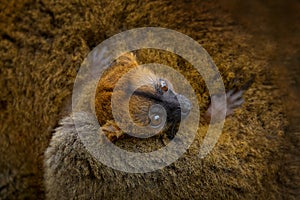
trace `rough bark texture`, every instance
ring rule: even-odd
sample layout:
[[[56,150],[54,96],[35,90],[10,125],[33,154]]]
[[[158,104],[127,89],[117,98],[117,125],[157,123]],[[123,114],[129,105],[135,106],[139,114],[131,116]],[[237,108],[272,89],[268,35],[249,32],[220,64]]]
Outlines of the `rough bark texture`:
[[[76,73],[85,57],[97,44],[116,33],[133,28],[147,26],[161,26],[179,31],[198,41],[209,53],[221,71],[227,87],[233,87],[235,78],[248,79],[252,73],[256,74],[256,81],[245,95],[246,103],[234,116],[226,121],[223,133],[213,151],[203,159],[197,157],[197,150],[207,127],[203,126],[199,128],[197,137],[188,152],[176,162],[161,170],[144,174],[128,174],[113,170],[96,162],[83,148],[75,132],[70,130],[54,137],[52,143],[53,155],[61,151],[60,163],[55,172],[57,179],[53,176],[45,178],[54,185],[51,189],[53,196],[67,194],[71,196],[77,191],[77,199],[100,196],[106,199],[110,197],[127,198],[163,199],[172,198],[236,199],[277,198],[298,199],[300,186],[299,169],[299,113],[294,111],[299,107],[297,93],[299,89],[299,22],[299,2],[290,0],[291,4],[274,1],[246,3],[234,1],[227,5],[214,0],[208,1],[98,1],[68,1],[64,2],[46,1],[15,0],[0,2],[0,56],[0,85],[1,89],[0,104],[0,199],[40,199],[45,197],[43,156],[52,136],[53,129],[61,118],[61,111],[68,103]],[[202,95],[201,110],[207,106],[208,95],[204,85],[199,83],[199,79],[186,71],[186,75],[197,92]],[[123,140],[131,144],[135,144],[134,139]],[[136,144],[138,149],[142,149],[142,144]],[[290,68],[283,70],[281,66]]]

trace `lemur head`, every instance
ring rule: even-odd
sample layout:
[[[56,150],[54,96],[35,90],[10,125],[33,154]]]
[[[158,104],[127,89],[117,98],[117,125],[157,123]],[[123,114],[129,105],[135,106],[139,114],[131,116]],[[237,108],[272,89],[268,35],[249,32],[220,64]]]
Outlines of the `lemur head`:
[[[178,123],[181,119],[185,119],[189,114],[192,107],[190,100],[183,95],[176,93],[170,81],[157,75],[153,72],[147,68],[141,67],[132,70],[124,77],[125,81],[122,83],[127,94],[131,94],[129,102],[129,110],[133,121],[138,124],[144,126],[148,126],[154,128],[158,128],[163,125],[165,129]]]

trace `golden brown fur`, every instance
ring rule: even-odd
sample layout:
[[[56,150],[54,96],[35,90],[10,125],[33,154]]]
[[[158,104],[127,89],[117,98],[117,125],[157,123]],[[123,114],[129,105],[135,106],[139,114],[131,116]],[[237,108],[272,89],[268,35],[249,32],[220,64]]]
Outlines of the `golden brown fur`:
[[[285,98],[289,96],[290,89],[281,90],[282,83],[297,83],[298,77],[294,70],[285,74],[276,70],[288,66],[299,67],[299,11],[299,4],[291,4],[296,0],[278,1],[238,1],[234,0],[224,1],[212,0],[208,1],[160,0],[129,1],[125,0],[109,1],[53,1],[12,0],[1,1],[0,8],[0,56],[0,91],[0,199],[44,199],[45,189],[43,182],[47,181],[47,194],[56,199],[72,197],[79,199],[92,199],[100,196],[104,198],[153,199],[161,198],[242,199],[299,199],[299,151],[299,130],[287,127],[287,113],[284,107],[285,102],[298,114],[298,96],[294,97],[296,103],[292,106]],[[236,115],[226,121],[223,133],[213,151],[204,159],[198,159],[197,154],[206,127],[200,126],[194,144],[183,157],[165,169],[146,174],[126,174],[96,163],[85,150],[71,126],[52,137],[54,128],[59,120],[64,117],[59,114],[66,104],[65,100],[71,95],[76,73],[87,54],[100,42],[120,31],[144,26],[158,26],[173,29],[185,34],[196,40],[207,50],[220,70],[227,89],[239,84],[236,78],[247,78],[252,73],[257,74],[256,82],[245,96],[246,102]],[[153,52],[149,55],[140,57],[142,63],[158,61],[178,69],[186,76],[199,96],[200,109],[203,114],[208,107],[208,93],[203,82],[184,61],[170,56],[159,56]],[[145,149],[146,142],[137,143],[134,139],[124,139],[118,143],[136,152]],[[52,155],[51,167],[44,168],[44,160],[49,159]],[[44,153],[49,145],[51,139],[51,146],[45,159]],[[277,85],[276,80],[287,76]],[[87,116],[81,115],[82,120],[89,120]],[[293,118],[294,123],[298,125],[297,119]]]
[[[121,77],[130,70],[138,66],[138,64],[134,55],[129,53],[129,54],[124,55],[119,59],[106,71],[105,71],[98,84],[96,93],[95,98],[95,104],[96,114],[99,121],[100,125],[104,125],[105,124],[107,120],[111,120],[113,119],[111,107],[111,100],[112,94],[116,84]]]
[[[95,109],[97,118],[105,133],[109,138],[111,140],[115,141],[117,138],[122,136],[126,132],[135,132],[132,125],[143,127],[149,125],[150,121],[148,114],[151,106],[157,103],[154,99],[148,98],[146,96],[134,95],[133,91],[137,89],[150,94],[158,95],[154,86],[159,83],[159,79],[164,77],[159,77],[156,75],[149,69],[142,66],[138,67],[138,63],[135,55],[131,53],[127,53],[119,57],[104,74],[99,81],[95,96]],[[124,132],[115,133],[115,132],[120,131],[120,129],[114,120],[118,120],[122,125],[121,129],[125,128]],[[115,110],[114,117],[112,111],[112,94],[114,93]],[[128,120],[124,120],[125,117],[133,121],[131,126]],[[169,86],[169,90],[173,91],[171,83],[168,82]],[[125,106],[125,101],[128,101],[128,108]],[[128,116],[124,115],[127,111],[128,110]],[[165,129],[170,125],[167,123]],[[116,87],[118,83],[118,88]]]

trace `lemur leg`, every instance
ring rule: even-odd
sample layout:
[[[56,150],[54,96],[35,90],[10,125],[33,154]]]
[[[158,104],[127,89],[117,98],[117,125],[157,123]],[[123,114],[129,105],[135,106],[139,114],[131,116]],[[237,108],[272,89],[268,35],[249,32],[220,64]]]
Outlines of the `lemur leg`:
[[[106,124],[101,127],[102,130],[104,134],[108,139],[109,140],[112,142],[114,142],[119,139],[123,137],[124,137],[125,134],[124,133],[117,125],[114,121],[110,120],[106,122]]]

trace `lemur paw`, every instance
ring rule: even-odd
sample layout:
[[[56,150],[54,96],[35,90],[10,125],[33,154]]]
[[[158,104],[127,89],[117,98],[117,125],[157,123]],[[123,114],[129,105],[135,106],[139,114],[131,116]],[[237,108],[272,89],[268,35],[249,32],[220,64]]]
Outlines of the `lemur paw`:
[[[216,114],[217,112],[217,117],[215,118],[216,122],[221,121],[221,116],[223,116],[223,113],[226,113],[226,117],[231,115],[233,114],[235,109],[242,105],[244,101],[242,97],[244,90],[238,90],[240,91],[233,90],[231,90],[226,93],[226,102],[224,102],[224,96],[220,95],[213,95],[211,98],[211,103],[205,115],[206,120],[209,121],[211,118],[212,114],[212,110],[215,110]]]
[[[242,86],[241,86],[239,90],[235,89],[231,90],[227,92],[225,97],[222,95],[213,95],[211,98],[211,103],[206,113],[205,114],[205,118],[207,122],[209,122],[212,116],[212,110],[215,110],[216,114],[217,112],[216,117],[214,115],[214,119],[213,123],[221,121],[225,118],[221,117],[224,116],[224,112],[226,117],[231,115],[234,113],[235,109],[242,105],[244,101],[243,97],[242,99],[243,92],[247,90],[253,83],[255,79],[255,75],[251,75],[251,78]],[[226,101],[223,100],[227,99],[226,100]]]
[[[237,91],[233,90],[231,90],[226,93],[227,107],[226,116],[232,115],[233,114],[235,109],[239,107],[243,104],[244,100],[242,97],[244,90]]]
[[[123,136],[124,136],[124,134],[122,130],[113,122],[112,121],[108,121],[103,127],[102,125],[102,130],[104,134],[108,139],[109,141],[114,142],[115,142]]]

